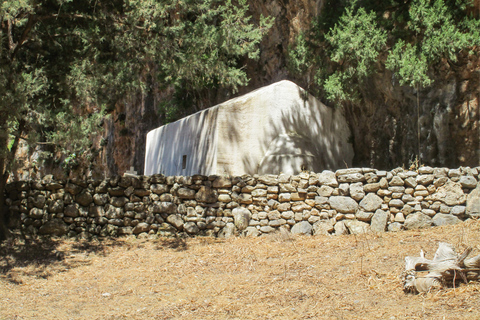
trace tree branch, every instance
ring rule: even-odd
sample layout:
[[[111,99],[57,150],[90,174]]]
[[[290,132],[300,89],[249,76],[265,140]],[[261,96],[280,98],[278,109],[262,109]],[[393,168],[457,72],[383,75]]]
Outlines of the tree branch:
[[[30,33],[30,32],[34,25],[36,21],[35,17],[33,14],[29,14],[28,20],[26,25],[19,40],[15,45],[15,46],[11,55],[11,60],[13,61],[19,49],[26,41]]]

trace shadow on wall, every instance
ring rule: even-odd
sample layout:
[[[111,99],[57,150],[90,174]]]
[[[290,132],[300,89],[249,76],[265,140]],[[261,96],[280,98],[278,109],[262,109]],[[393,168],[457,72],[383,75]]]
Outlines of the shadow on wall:
[[[251,151],[242,154],[242,163],[247,174],[297,174],[304,170],[318,172],[325,170],[335,170],[350,166],[353,158],[353,149],[349,142],[350,132],[341,110],[327,107],[299,87],[298,94],[303,100],[292,101],[287,108],[280,108],[274,105],[279,110],[269,110],[273,113],[279,112],[280,116],[276,118],[270,116],[262,133],[257,138],[260,142],[261,156],[256,158]],[[243,140],[239,138],[241,134],[237,128],[238,124],[234,123],[235,119],[231,118],[229,126],[231,129],[228,134],[229,141],[236,149],[243,149]]]
[[[215,169],[216,145],[216,131],[218,111],[218,107],[212,107],[212,108],[199,112],[188,117],[159,128],[149,133],[147,140],[147,146],[145,172],[146,175],[161,173],[167,175],[188,175],[201,174],[208,175],[213,173]]]

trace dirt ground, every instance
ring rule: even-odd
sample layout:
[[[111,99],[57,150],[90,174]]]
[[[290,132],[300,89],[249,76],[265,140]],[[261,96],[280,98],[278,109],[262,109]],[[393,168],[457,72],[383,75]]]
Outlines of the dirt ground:
[[[404,267],[404,258],[408,255],[417,256],[422,248],[431,259],[440,241],[449,242],[461,253],[468,245],[474,248],[472,255],[480,255],[480,221],[468,221],[458,225],[395,233],[337,236],[294,237],[289,235],[279,234],[256,238],[215,239],[211,238],[140,240],[131,238],[87,241],[81,240],[20,241],[5,243],[0,247],[0,319],[480,319],[480,283],[474,282],[421,295],[404,295],[399,277]]]

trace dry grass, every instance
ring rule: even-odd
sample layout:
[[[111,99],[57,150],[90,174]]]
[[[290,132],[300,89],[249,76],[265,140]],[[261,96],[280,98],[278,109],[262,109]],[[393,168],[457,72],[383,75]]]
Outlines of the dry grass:
[[[417,255],[422,248],[431,259],[440,241],[452,243],[460,253],[468,245],[474,247],[473,255],[480,254],[480,221],[471,221],[459,225],[396,233],[341,236],[294,237],[280,234],[257,238],[238,238],[223,240],[208,238],[143,240],[129,239],[94,241],[55,240],[47,242],[16,243],[2,244],[0,260],[0,319],[480,319],[480,283],[473,283],[422,295],[404,295],[398,275],[403,271],[405,255]]]

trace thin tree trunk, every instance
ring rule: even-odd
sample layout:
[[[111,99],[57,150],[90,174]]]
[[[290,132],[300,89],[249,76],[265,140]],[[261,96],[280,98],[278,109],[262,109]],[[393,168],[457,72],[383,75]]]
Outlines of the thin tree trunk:
[[[18,129],[14,139],[13,145],[9,151],[7,150],[6,145],[8,142],[8,137],[5,144],[4,149],[7,153],[6,156],[0,158],[0,167],[2,171],[0,178],[0,242],[8,238],[10,234],[7,224],[8,220],[8,209],[5,203],[5,192],[7,182],[12,168],[12,164],[15,158],[15,155],[18,148],[19,142],[25,126],[25,122],[22,118],[19,123]]]

